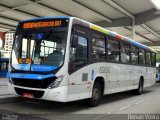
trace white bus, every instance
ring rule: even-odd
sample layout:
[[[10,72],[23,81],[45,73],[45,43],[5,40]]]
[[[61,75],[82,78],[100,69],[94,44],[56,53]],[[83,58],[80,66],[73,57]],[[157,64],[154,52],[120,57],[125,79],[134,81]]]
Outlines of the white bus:
[[[156,51],[131,39],[110,31],[78,18],[72,17],[67,17],[52,17],[40,18],[22,21],[18,24],[10,60],[10,66],[11,70],[7,73],[9,80],[9,87],[12,92],[23,97],[48,100],[53,101],[65,102],[86,99],[88,105],[93,106],[98,105],[103,95],[125,91],[132,91],[137,94],[141,94],[144,88],[153,85],[156,79]]]

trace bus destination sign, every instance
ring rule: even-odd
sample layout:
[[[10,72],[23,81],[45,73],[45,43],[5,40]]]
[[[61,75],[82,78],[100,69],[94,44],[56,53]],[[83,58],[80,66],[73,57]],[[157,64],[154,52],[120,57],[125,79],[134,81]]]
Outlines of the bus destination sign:
[[[24,22],[22,25],[22,29],[32,29],[37,28],[52,27],[64,27],[68,25],[68,20],[64,19],[66,20],[62,19],[64,20],[53,20],[39,21],[32,21]]]
[[[60,20],[56,21],[52,21],[40,22],[28,22],[23,24],[23,29],[29,29],[34,28],[47,27],[58,27],[62,26],[62,21]]]

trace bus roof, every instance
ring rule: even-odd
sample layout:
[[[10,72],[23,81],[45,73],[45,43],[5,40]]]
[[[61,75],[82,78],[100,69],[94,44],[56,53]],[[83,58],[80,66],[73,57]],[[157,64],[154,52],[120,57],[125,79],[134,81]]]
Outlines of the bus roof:
[[[43,16],[45,17],[33,18],[34,19],[21,20],[20,23],[22,22],[33,21],[39,20],[50,19],[54,19],[56,18],[59,19],[57,18],[62,19],[60,18],[64,19],[67,19],[68,17],[68,19],[72,17],[68,16]]]

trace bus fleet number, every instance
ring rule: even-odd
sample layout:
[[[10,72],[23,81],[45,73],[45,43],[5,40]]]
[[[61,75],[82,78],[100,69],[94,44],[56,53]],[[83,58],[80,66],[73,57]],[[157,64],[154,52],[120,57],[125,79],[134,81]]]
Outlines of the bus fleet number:
[[[110,67],[100,67],[100,68],[99,72],[102,73],[111,73],[110,69],[112,68]]]

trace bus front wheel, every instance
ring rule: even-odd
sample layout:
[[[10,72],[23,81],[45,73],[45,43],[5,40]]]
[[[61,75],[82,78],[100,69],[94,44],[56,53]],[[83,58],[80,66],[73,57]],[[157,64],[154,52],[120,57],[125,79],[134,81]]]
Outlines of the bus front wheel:
[[[92,90],[92,97],[86,100],[86,104],[89,106],[94,107],[98,105],[99,104],[102,97],[102,90],[101,86],[99,82],[95,82],[95,83]]]

